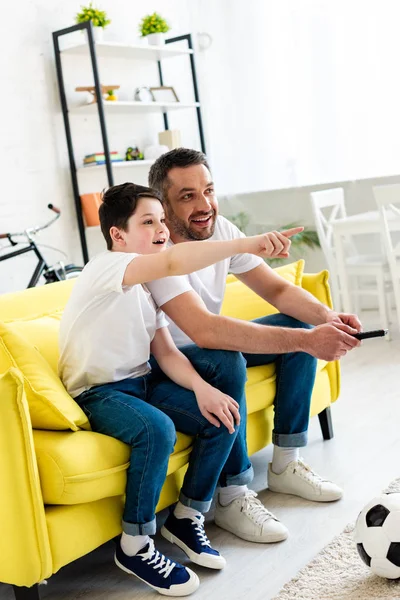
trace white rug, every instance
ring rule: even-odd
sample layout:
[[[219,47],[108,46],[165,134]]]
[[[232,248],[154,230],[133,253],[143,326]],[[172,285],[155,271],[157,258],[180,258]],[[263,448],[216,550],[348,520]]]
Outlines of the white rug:
[[[372,574],[359,557],[353,538],[354,523],[347,526],[344,531],[319,553],[315,559],[299,572],[297,576],[288,583],[273,600],[400,600],[400,580],[387,580]],[[400,491],[400,479],[396,479],[385,491]]]

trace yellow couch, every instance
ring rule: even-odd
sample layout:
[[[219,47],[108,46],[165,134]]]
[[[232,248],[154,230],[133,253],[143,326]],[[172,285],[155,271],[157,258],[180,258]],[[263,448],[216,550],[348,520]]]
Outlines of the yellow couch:
[[[12,584],[17,598],[39,599],[37,583],[55,573],[63,566],[91,551],[120,533],[126,472],[130,449],[118,440],[91,431],[85,415],[77,404],[69,397],[57,376],[58,328],[63,308],[71,291],[73,280],[0,296],[0,582]],[[275,366],[269,365],[249,369],[247,386],[249,454],[254,453],[270,443],[273,419],[273,401],[275,393]],[[312,415],[320,414],[325,439],[330,437],[329,408],[339,395],[339,364],[320,362],[312,402]],[[224,314],[246,319],[256,318],[275,310],[230,275],[223,310]],[[191,449],[191,437],[179,434],[175,450],[170,459],[168,473],[157,509],[160,510],[176,501]],[[283,277],[307,289],[327,305],[331,304],[327,272],[303,276],[303,260],[278,269]]]

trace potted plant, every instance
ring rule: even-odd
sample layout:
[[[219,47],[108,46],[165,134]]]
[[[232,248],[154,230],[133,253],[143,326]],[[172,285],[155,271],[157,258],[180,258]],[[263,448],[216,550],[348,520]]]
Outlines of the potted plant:
[[[310,249],[315,249],[321,247],[317,232],[306,227],[303,232],[297,234],[291,238],[291,258],[288,259],[274,258],[264,260],[271,266],[278,266],[286,263],[294,258],[296,259],[301,257],[305,250]],[[250,216],[245,212],[241,212],[227,217],[230,221],[238,227],[247,236],[247,229],[250,223]],[[280,231],[300,226],[298,223],[289,223],[280,228]],[[276,226],[270,225],[265,225],[260,233],[276,229]]]
[[[107,18],[107,15],[105,11],[99,10],[94,7],[91,1],[88,6],[81,6],[81,10],[76,16],[76,23],[81,23],[91,21],[94,27],[95,39],[97,42],[102,41],[103,37],[104,28],[111,23],[111,20]]]
[[[168,24],[158,13],[154,12],[153,14],[145,16],[142,20],[139,26],[139,30],[142,37],[147,39],[148,43],[151,45],[161,45],[165,43],[164,34],[170,30],[170,28]]]

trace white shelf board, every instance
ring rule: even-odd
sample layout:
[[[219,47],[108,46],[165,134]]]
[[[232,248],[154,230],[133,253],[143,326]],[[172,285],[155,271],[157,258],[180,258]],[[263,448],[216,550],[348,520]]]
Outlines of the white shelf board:
[[[153,164],[154,160],[138,160],[136,161],[132,161],[112,162],[112,168],[114,169],[142,167],[149,166]],[[78,173],[96,172],[101,170],[106,171],[106,164],[101,165],[93,165],[89,166],[81,167],[77,169]]]
[[[95,42],[97,57],[131,58],[141,60],[161,60],[167,58],[192,54],[193,50],[178,48],[173,48],[174,44],[162,46],[138,45],[133,45],[111,42]],[[65,48],[61,54],[68,55],[89,55],[89,47],[87,43],[82,43]]]
[[[133,111],[156,112],[166,112],[170,110],[176,110],[200,107],[199,103],[166,102],[151,102],[129,101],[103,101],[103,105],[107,113],[112,114],[125,114]],[[97,103],[92,103],[88,104],[83,104],[71,108],[69,112],[72,114],[90,115],[94,114],[98,114],[98,110]]]

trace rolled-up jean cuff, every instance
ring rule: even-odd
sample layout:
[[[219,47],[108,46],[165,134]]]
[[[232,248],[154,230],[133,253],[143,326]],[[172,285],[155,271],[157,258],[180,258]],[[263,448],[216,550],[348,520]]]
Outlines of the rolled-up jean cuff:
[[[125,533],[132,536],[139,535],[154,535],[156,532],[156,521],[155,517],[152,521],[145,523],[141,524],[129,523],[125,521],[122,521],[122,528]]]
[[[250,467],[244,471],[236,475],[226,475],[225,482],[227,486],[234,485],[246,485],[252,482],[254,476],[254,472],[251,464]]]
[[[179,497],[179,501],[184,505],[192,508],[198,511],[198,512],[205,513],[209,511],[211,506],[212,500],[208,501],[200,501],[188,498],[181,491]]]
[[[280,434],[273,432],[272,437],[273,444],[280,447],[303,447],[307,445],[308,437],[308,431],[292,434]]]

